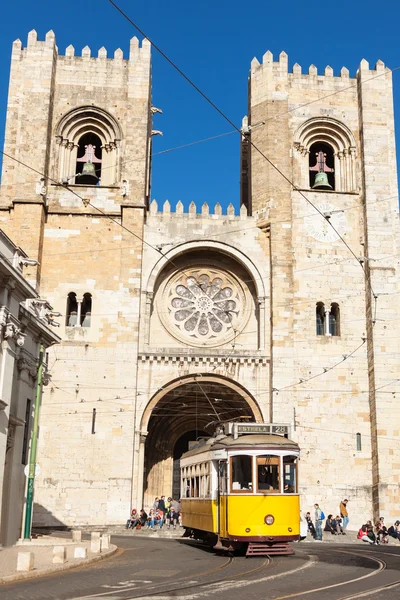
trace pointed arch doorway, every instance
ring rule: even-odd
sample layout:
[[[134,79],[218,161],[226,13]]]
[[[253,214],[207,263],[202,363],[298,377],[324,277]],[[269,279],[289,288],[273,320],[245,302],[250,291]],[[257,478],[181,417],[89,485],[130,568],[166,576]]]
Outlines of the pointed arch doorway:
[[[201,375],[192,375],[175,380],[158,392],[149,403],[143,415],[141,431],[147,433],[144,444],[143,491],[144,507],[151,506],[156,496],[178,496],[180,491],[179,462],[183,453],[187,451],[192,443],[201,438],[212,435],[218,423],[231,420],[244,420],[260,422],[263,420],[261,411],[256,401],[240,384],[221,376],[205,374]]]

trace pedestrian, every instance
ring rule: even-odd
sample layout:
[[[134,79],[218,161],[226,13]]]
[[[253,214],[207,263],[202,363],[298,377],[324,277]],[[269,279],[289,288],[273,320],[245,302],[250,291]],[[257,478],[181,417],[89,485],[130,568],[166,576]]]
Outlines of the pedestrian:
[[[322,510],[320,509],[319,504],[316,503],[314,506],[315,510],[315,520],[316,540],[318,541],[322,541],[322,527],[323,521],[325,518],[325,516]]]
[[[307,523],[308,529],[310,532],[313,538],[316,539],[316,532],[314,524],[312,521],[310,512],[307,512],[305,516],[306,521]]]
[[[336,524],[336,528],[337,534],[345,534],[344,531],[342,524],[342,519],[338,514],[335,519]]]
[[[374,544],[374,542],[368,535],[368,527],[365,523],[360,529],[358,533],[357,538],[365,542],[372,544]]]
[[[162,495],[158,502],[158,509],[161,510],[165,515],[166,510],[165,501],[165,497],[166,496]]]
[[[388,543],[388,531],[385,525],[384,524],[384,518],[382,517],[381,516],[379,520],[376,524],[375,529],[378,543]]]
[[[179,513],[180,509],[180,502],[178,500],[172,499],[171,502],[171,508],[173,508],[175,512],[175,513]]]
[[[136,508],[132,508],[130,518],[127,520],[126,525],[126,529],[132,528],[133,529],[136,525],[139,520],[139,516],[137,512]]]
[[[175,513],[174,509],[172,507],[169,512],[168,517],[166,522],[168,523],[168,530],[172,524],[174,531],[176,528],[176,527],[178,520],[178,513]]]
[[[160,498],[156,497],[153,504],[153,507],[152,507],[155,512],[159,506],[159,499]]]
[[[336,530],[336,522],[333,518],[333,515],[331,514],[327,517],[324,529],[324,531],[329,532],[333,535],[336,535],[337,531]]]
[[[340,515],[343,521],[343,533],[345,536],[345,531],[347,528],[349,522],[348,509],[347,510],[348,499],[344,499],[340,504]]]
[[[399,532],[400,521],[396,521],[388,530],[388,535],[394,538],[395,539],[400,540],[400,530]]]

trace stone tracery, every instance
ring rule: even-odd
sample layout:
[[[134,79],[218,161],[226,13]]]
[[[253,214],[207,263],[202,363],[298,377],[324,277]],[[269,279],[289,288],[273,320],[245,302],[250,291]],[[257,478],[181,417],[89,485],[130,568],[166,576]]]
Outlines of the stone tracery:
[[[203,267],[186,270],[175,275],[168,283],[165,292],[167,311],[164,323],[171,333],[200,344],[212,344],[216,342],[221,343],[230,337],[235,335],[235,330],[244,319],[246,299],[242,288],[233,276],[221,270]]]

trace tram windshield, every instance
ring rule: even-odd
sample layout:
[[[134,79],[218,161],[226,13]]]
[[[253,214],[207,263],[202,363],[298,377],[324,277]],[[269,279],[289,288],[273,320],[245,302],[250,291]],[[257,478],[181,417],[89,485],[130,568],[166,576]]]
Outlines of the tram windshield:
[[[231,457],[231,475],[232,487],[231,491],[252,492],[253,488],[252,477],[252,456],[241,455]]]
[[[280,460],[279,457],[270,455],[257,456],[257,491],[263,492],[278,493],[280,492],[280,483],[279,464]]]
[[[284,493],[297,493],[297,456],[284,456],[283,459],[284,483]]]

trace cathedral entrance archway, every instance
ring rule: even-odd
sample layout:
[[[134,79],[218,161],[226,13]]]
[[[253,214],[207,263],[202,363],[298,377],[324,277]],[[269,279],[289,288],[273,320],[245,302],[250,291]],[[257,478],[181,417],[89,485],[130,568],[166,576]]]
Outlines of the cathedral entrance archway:
[[[213,434],[218,423],[233,420],[263,421],[262,414],[255,399],[239,384],[221,376],[204,375],[192,375],[175,380],[158,392],[149,403],[143,415],[141,431],[147,431],[144,452],[143,488],[144,498],[144,506],[151,507],[155,496],[165,495],[166,497],[179,494],[179,465],[181,455],[188,450],[191,444],[202,437],[208,437]]]

